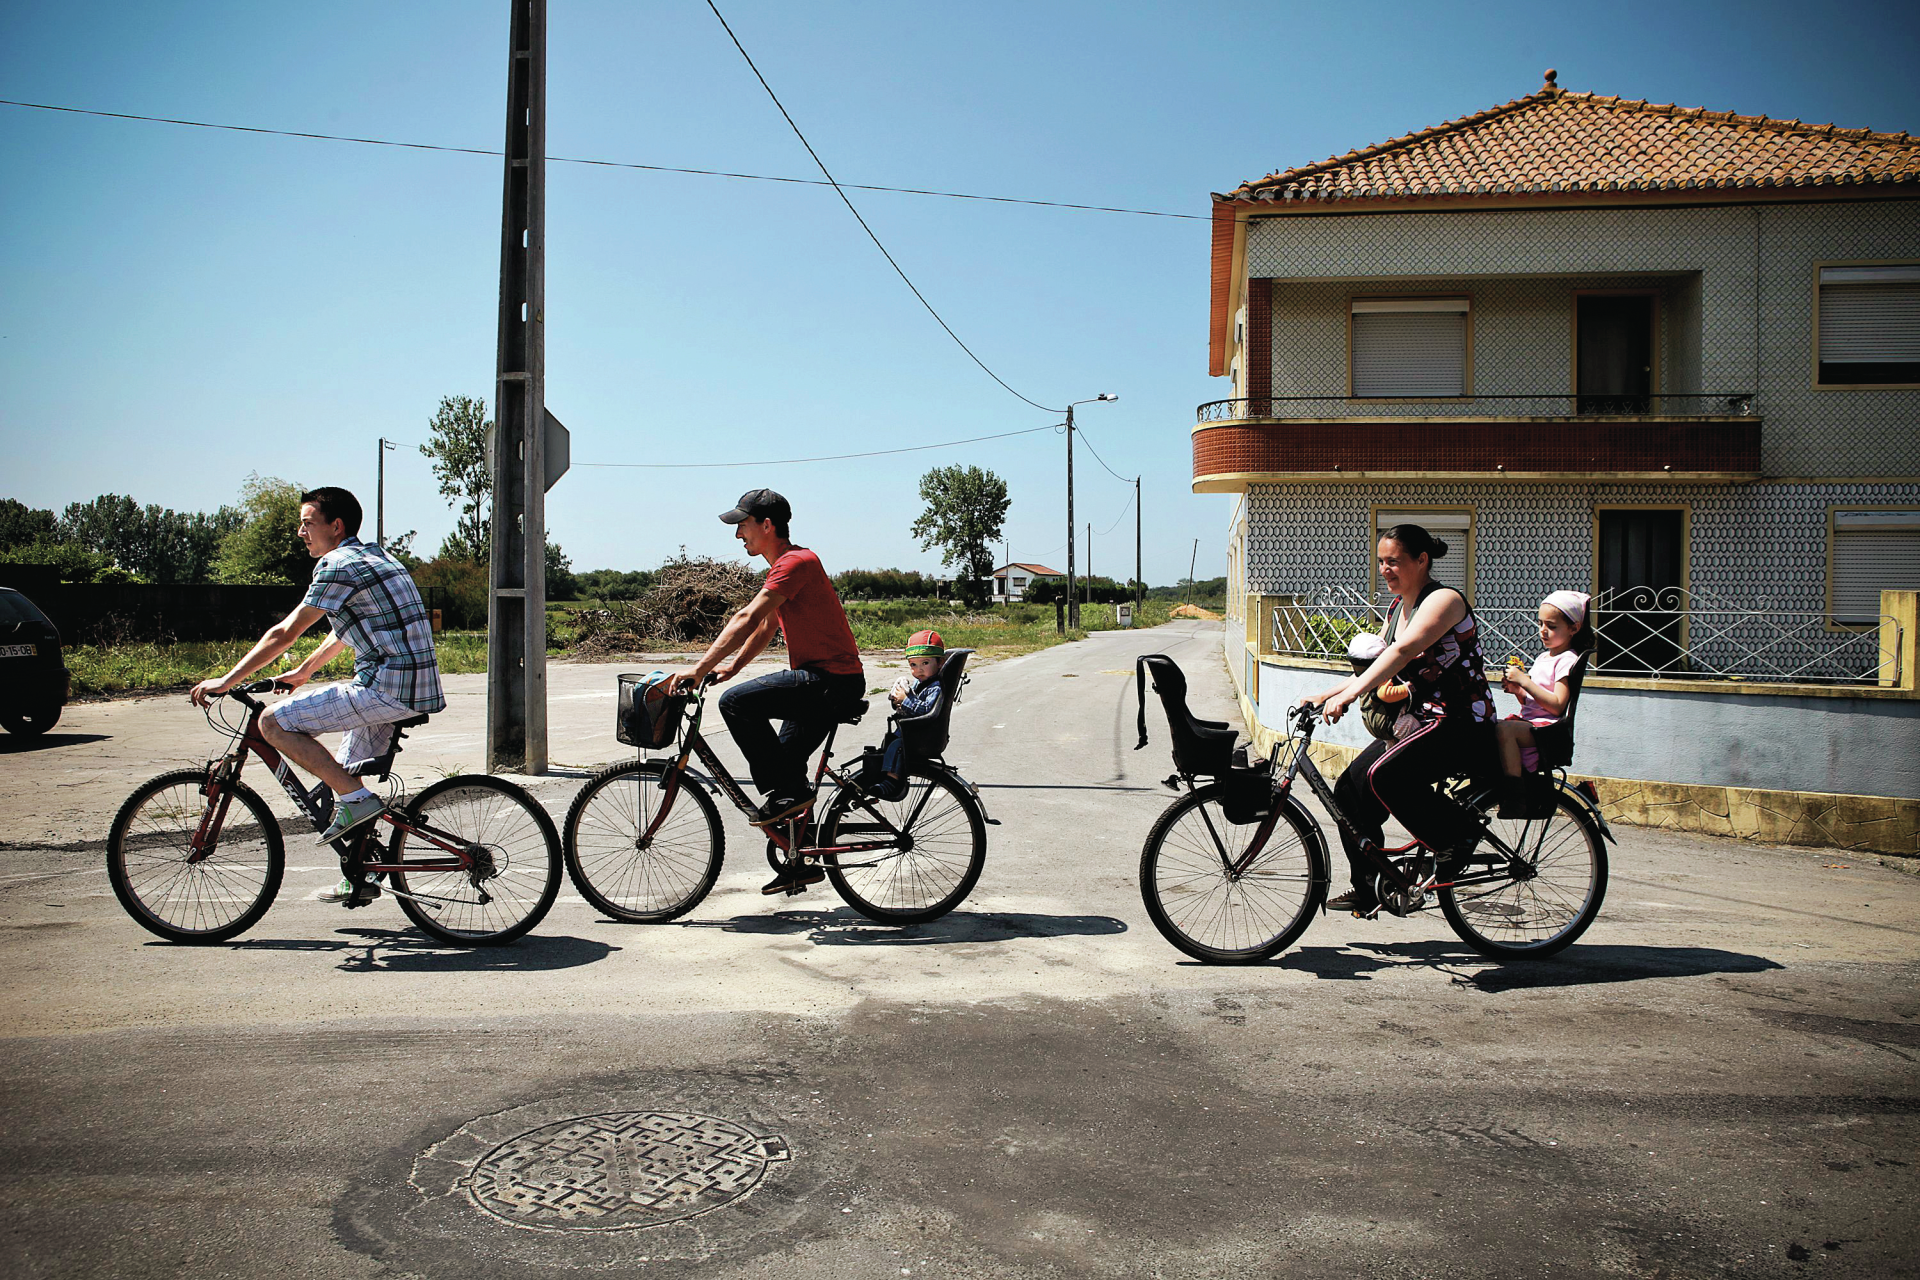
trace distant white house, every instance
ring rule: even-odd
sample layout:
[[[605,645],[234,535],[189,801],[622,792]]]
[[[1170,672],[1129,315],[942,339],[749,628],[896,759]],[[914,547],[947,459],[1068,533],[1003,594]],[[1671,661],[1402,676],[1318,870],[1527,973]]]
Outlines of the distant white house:
[[[990,599],[997,603],[1008,603],[1020,600],[1035,579],[1064,578],[1063,572],[1037,564],[1012,562],[995,569],[989,581],[992,585]]]

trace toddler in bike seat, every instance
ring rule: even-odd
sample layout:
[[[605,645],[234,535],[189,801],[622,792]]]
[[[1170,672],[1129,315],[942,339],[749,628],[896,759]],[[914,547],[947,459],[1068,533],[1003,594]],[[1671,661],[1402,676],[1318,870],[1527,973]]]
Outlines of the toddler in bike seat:
[[[936,631],[922,630],[911,635],[905,653],[909,670],[897,678],[889,692],[894,716],[918,716],[938,708],[941,691],[938,677],[945,654],[944,640]],[[905,745],[897,730],[890,730],[882,747],[879,777],[868,783],[868,790],[881,800],[901,799],[907,791]]]
[[[1592,635],[1585,625],[1590,597],[1574,590],[1556,590],[1544,599],[1537,610],[1538,632],[1545,649],[1525,672],[1513,658],[1502,676],[1502,690],[1520,700],[1519,712],[1498,723],[1496,730],[1503,771],[1501,817],[1524,817],[1526,806],[1523,787],[1524,775],[1537,771],[1539,765],[1533,730],[1558,722],[1566,713],[1573,689],[1568,677],[1580,656],[1592,647]]]

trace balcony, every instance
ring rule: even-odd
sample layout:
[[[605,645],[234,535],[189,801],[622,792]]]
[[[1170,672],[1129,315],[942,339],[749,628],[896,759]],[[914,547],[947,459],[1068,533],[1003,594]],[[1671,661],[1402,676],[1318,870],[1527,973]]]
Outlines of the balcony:
[[[1336,396],[1273,396],[1216,401],[1199,406],[1193,437],[1194,492],[1242,492],[1249,484],[1309,481],[1444,480],[1735,482],[1761,478],[1761,419],[1750,391],[1620,396],[1557,394],[1490,395],[1404,402]]]

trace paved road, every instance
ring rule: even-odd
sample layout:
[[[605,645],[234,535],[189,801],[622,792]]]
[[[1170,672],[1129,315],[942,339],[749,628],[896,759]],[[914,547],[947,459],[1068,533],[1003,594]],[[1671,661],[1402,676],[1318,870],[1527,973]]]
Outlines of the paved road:
[[[296,842],[282,899],[254,931],[226,946],[186,950],[150,939],[118,910],[99,864],[110,813],[139,778],[207,752],[213,739],[178,698],[77,707],[41,748],[0,756],[0,971],[6,974],[0,1038],[0,1275],[532,1278],[576,1274],[823,1277],[974,1276],[1913,1275],[1920,878],[1876,862],[1621,829],[1607,909],[1583,942],[1554,962],[1500,967],[1468,953],[1435,917],[1370,922],[1327,916],[1273,964],[1239,970],[1186,964],[1147,924],[1134,882],[1139,841],[1168,796],[1165,734],[1132,753],[1132,655],[1150,646],[1183,662],[1201,715],[1230,716],[1217,628],[1188,624],[1110,635],[981,669],[957,712],[951,758],[981,784],[997,825],[979,891],[951,918],[904,932],[866,924],[825,891],[769,901],[759,840],[735,817],[720,886],[690,918],[669,926],[617,926],[565,896],[534,937],[497,952],[431,946],[388,902],[351,914],[306,897],[336,874]],[[554,667],[555,757],[583,767],[612,756],[612,667]],[[477,762],[483,680],[454,677],[454,703],[402,757],[416,782]],[[556,778],[538,790],[560,812],[578,781]]]

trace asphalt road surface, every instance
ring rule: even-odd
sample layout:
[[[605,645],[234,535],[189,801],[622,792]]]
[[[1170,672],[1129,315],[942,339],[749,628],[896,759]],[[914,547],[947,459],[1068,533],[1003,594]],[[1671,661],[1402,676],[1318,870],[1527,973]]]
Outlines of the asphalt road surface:
[[[980,784],[993,818],[986,874],[963,908],[932,925],[890,930],[850,913],[824,885],[796,898],[763,899],[761,840],[729,813],[727,866],[713,895],[682,922],[638,927],[601,920],[569,887],[536,934],[502,950],[447,949],[414,932],[389,900],[355,912],[310,899],[337,869],[295,835],[280,901],[252,931],[227,945],[187,949],[152,938],[122,913],[104,877],[102,841],[118,801],[147,775],[216,752],[219,741],[180,697],[77,706],[41,744],[0,743],[0,1017],[0,1275],[312,1277],[777,1276],[1884,1276],[1916,1274],[1919,878],[1879,860],[1620,829],[1606,909],[1584,940],[1554,960],[1501,966],[1475,956],[1433,914],[1369,922],[1327,915],[1271,964],[1239,969],[1189,964],[1146,921],[1135,878],[1141,839],[1170,796],[1164,720],[1147,751],[1133,752],[1133,655],[1164,649],[1189,671],[1199,714],[1231,719],[1217,625],[1179,624],[1144,633],[1115,633],[979,669],[955,715],[949,759]],[[552,667],[553,756],[578,767],[612,759],[613,667]],[[484,678],[453,677],[452,703],[400,757],[414,784],[479,763]],[[541,780],[536,793],[559,815],[578,776]]]

